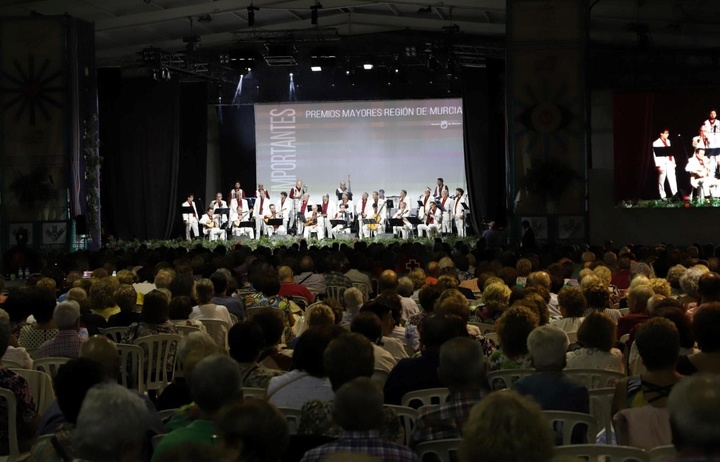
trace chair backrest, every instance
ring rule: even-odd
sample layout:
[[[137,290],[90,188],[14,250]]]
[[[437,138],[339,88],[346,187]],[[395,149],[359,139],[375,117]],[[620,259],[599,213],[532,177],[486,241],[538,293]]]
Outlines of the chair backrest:
[[[117,346],[120,359],[120,378],[119,383],[125,387],[131,389],[135,389],[141,392],[145,392],[144,369],[144,365],[145,355],[144,350],[138,345],[118,344]]]
[[[577,332],[568,332],[566,333],[570,344],[578,342],[577,341]]]
[[[495,328],[495,324],[489,324],[477,322],[468,322],[468,324],[473,325],[479,328],[482,334],[486,334],[490,332],[494,332]]]
[[[251,398],[265,400],[266,398],[266,389],[262,388],[242,387],[243,395],[244,399]]]
[[[485,338],[492,341],[495,345],[499,345],[499,338],[497,333],[493,332],[488,332],[484,334],[483,334]]]
[[[554,411],[543,411],[543,415],[554,431],[562,433],[562,446],[572,444],[572,436],[576,426],[583,423],[586,427],[587,441],[594,443],[597,433],[597,423],[595,419],[592,415],[588,414],[574,412]]]
[[[629,308],[619,308],[619,312],[624,316],[629,314]]]
[[[193,332],[199,332],[202,330],[197,326],[193,326],[178,324],[176,324],[175,327],[179,335],[184,336],[186,336]]]
[[[239,321],[237,316],[231,313],[229,313],[230,318],[232,322],[232,325],[234,325],[238,323]]]
[[[133,344],[141,347],[144,352],[143,370],[144,390],[161,390],[165,388],[170,381],[170,375],[174,367],[174,363],[178,344],[182,340],[182,336],[175,334],[158,334],[141,337],[135,340]]]
[[[286,419],[288,427],[289,435],[297,435],[300,421],[301,412],[299,409],[281,408],[277,408],[282,412]]]
[[[201,321],[206,328],[208,334],[214,339],[216,344],[222,348],[227,348],[227,335],[229,328],[228,324],[224,321],[219,319],[197,318],[200,322]]]
[[[129,327],[112,327],[108,328],[98,329],[101,334],[111,339],[116,343],[121,343],[122,337],[127,331]]]
[[[254,306],[256,307],[252,307],[246,308],[246,315],[248,319],[250,318],[260,311],[266,308],[271,308],[268,306]]]
[[[448,388],[432,388],[428,389],[425,389],[408,392],[402,397],[401,402],[402,406],[417,408],[424,405],[440,404],[445,402],[449,394]]]
[[[3,359],[0,363],[4,366],[11,369],[19,369],[23,368],[23,365],[15,361],[14,361]]]
[[[71,359],[62,357],[49,357],[45,358],[34,360],[33,364],[33,368],[46,373],[53,377],[57,374],[58,368],[63,364],[67,363]]]
[[[558,447],[556,449],[556,456],[570,456],[593,462],[597,461],[601,457],[605,457],[606,462],[649,462],[651,457],[642,449],[625,446],[587,444],[589,445],[573,445]]]
[[[598,425],[598,430],[600,431],[605,430],[606,437],[608,440],[613,431],[612,424],[612,417],[611,413],[612,401],[614,396],[615,388],[597,388],[589,390],[589,396],[590,414],[593,415]]]
[[[362,282],[352,282],[353,287],[358,288],[361,292],[363,295],[363,300],[369,300],[369,289],[368,285]],[[344,296],[344,291],[343,294]]]
[[[35,404],[38,415],[42,415],[49,406],[51,405],[55,398],[54,392],[52,384],[52,380],[49,374],[40,371],[27,369],[14,369],[13,371],[25,378],[28,383],[29,388]]]
[[[300,296],[296,295],[291,297],[291,300],[295,302],[304,312],[310,304],[309,300],[307,298]]]
[[[406,446],[410,445],[412,435],[419,412],[420,411],[407,406],[389,405],[385,405],[385,407],[393,410],[398,417],[400,426],[403,430],[404,441],[403,442]]]
[[[9,442],[9,455],[12,457],[20,454],[17,430],[17,401],[13,392],[7,389],[0,388],[0,398],[4,398],[7,404],[7,413],[8,425],[7,423]]]
[[[376,382],[379,386],[384,387],[385,383],[386,382],[389,375],[389,374],[386,370],[380,369],[375,369],[373,374],[371,378]]]
[[[159,418],[162,422],[166,422],[167,421],[176,413],[177,409],[178,408],[175,408],[171,409],[165,409],[157,412]]]
[[[649,451],[648,452],[651,462],[674,462],[677,456],[677,452],[676,448],[672,445],[667,445],[654,448]]]
[[[328,298],[333,298],[341,302],[343,301],[343,298],[344,292],[346,288],[342,286],[326,286],[326,293]]]
[[[457,438],[458,439],[445,439],[421,443],[414,449],[421,461],[425,462],[426,456],[431,454],[435,456],[433,459],[428,458],[428,460],[439,460],[442,462],[450,462],[456,459],[453,455],[453,453],[457,453],[460,445],[461,439]]]
[[[605,388],[614,387],[618,380],[626,376],[624,374],[619,372],[596,369],[564,369],[564,374],[573,380],[586,386],[588,389]]]
[[[158,446],[162,440],[166,435],[167,434],[157,434],[152,437],[152,447],[154,451]]]
[[[488,373],[487,378],[490,389],[494,391],[503,389],[510,388],[514,382],[523,377],[533,374],[535,370],[529,369],[506,369],[504,370],[492,371]]]

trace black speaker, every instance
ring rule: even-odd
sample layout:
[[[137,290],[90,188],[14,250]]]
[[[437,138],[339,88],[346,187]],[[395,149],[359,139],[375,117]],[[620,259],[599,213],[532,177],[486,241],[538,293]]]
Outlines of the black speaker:
[[[85,214],[80,214],[75,217],[76,231],[76,235],[86,235],[88,234],[87,227],[87,218]]]

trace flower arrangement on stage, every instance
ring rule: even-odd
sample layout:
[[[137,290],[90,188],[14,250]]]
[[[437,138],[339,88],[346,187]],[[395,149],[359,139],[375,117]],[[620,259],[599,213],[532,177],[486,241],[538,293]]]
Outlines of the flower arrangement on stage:
[[[100,229],[99,215],[100,213],[100,173],[102,157],[99,153],[98,116],[94,113],[90,119],[85,121],[85,129],[83,134],[84,146],[83,150],[85,163],[85,179],[87,211],[87,223],[90,234],[94,236],[99,235]]]
[[[649,200],[621,201],[616,207],[623,208],[689,208],[716,208],[720,207],[720,198],[705,199],[700,201],[691,200],[689,196],[685,196],[680,200]]]

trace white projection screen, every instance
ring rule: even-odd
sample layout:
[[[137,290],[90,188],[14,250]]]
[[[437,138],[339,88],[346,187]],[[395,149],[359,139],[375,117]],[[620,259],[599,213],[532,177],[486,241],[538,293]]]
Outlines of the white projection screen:
[[[406,100],[259,104],[255,106],[257,172],[257,182],[264,184],[276,201],[281,191],[289,191],[300,178],[307,187],[312,202],[320,202],[322,194],[328,193],[335,200],[334,190],[350,175],[354,201],[360,199],[362,193],[384,189],[387,197],[398,196],[401,189],[407,190],[409,198],[414,199],[421,195],[425,187],[435,188],[437,178],[442,177],[453,196],[455,188],[460,187],[467,191],[464,159],[462,105],[461,99],[426,99],[422,100]]]

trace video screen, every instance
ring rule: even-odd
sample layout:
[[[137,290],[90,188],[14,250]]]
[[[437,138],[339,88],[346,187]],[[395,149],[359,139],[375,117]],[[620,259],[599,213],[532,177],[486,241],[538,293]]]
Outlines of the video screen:
[[[435,188],[437,178],[442,178],[453,196],[456,187],[466,188],[463,137],[462,99],[430,99],[425,100],[361,101],[343,102],[259,104],[255,106],[257,178],[276,198],[281,191],[289,191],[299,179],[307,186],[311,202],[319,203],[323,194],[329,193],[332,200],[337,200],[334,193],[341,181],[347,182],[349,177],[354,200],[360,199],[362,193],[384,189],[386,197],[399,196],[401,189],[406,190],[409,198],[414,199],[421,195],[426,187]]]
[[[614,129],[615,197],[620,206],[635,207],[673,207],[683,204],[710,206],[720,206],[720,182],[717,177],[720,160],[720,124],[717,107],[709,96],[712,92],[650,92],[644,93],[619,93],[614,96]]]

